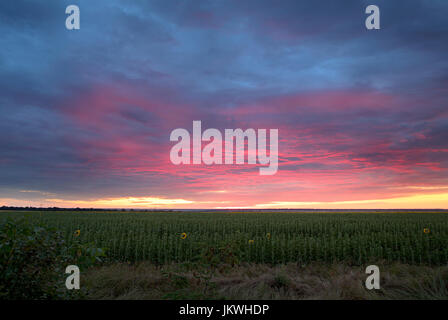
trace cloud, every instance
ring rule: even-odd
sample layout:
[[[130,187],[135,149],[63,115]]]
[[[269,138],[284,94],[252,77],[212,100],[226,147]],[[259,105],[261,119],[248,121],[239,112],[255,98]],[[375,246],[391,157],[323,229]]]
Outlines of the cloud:
[[[43,201],[45,193],[58,195],[52,198],[94,205],[98,199],[142,199],[151,193],[162,199],[188,199],[185,205],[218,206],[220,202],[230,206],[256,206],[262,198],[267,203],[330,203],[363,199],[406,199],[410,192],[425,194],[431,189],[412,189],[406,186],[438,188],[446,182],[448,166],[447,62],[448,24],[446,18],[447,3],[440,1],[408,1],[405,6],[389,1],[378,1],[382,12],[382,30],[368,33],[364,27],[366,1],[323,1],[318,4],[305,1],[282,1],[282,5],[269,1],[196,1],[192,3],[107,1],[79,1],[82,23],[79,32],[68,32],[64,26],[64,8],[68,1],[51,2],[17,1],[0,4],[0,46],[7,49],[0,52],[0,110],[2,117],[0,128],[0,189],[4,199]],[[275,176],[259,178],[256,166],[201,166],[176,167],[169,162],[169,133],[176,128],[191,128],[192,120],[200,120],[207,128],[279,128],[279,171]],[[25,192],[20,190],[38,190],[44,194]]]

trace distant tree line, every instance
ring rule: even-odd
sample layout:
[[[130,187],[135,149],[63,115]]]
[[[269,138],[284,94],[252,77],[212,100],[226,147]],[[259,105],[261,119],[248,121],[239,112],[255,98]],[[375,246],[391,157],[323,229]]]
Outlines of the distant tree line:
[[[90,208],[78,208],[80,207],[72,208],[49,207],[33,207],[29,206],[25,207],[7,206],[2,206],[1,205],[0,210],[5,210],[12,211],[10,210],[23,211],[120,211],[124,212],[129,211],[137,211],[141,212],[142,211],[146,212],[161,211],[173,211],[175,210],[159,209],[112,209]]]

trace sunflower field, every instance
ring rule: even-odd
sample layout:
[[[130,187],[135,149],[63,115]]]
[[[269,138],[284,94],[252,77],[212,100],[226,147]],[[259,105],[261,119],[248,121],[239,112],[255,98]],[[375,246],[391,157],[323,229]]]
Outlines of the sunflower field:
[[[199,259],[212,256],[224,262],[247,262],[277,264],[293,262],[303,265],[313,262],[345,262],[355,265],[380,262],[399,262],[411,264],[442,265],[448,263],[448,213],[413,212],[348,213],[294,212],[234,212],[230,211],[202,212],[122,212],[118,211],[90,212],[63,211],[59,212],[12,212],[0,212],[0,220],[8,218],[23,218],[59,230],[68,245],[88,243],[105,250],[107,260],[123,262],[149,261],[155,264],[165,264],[175,262],[193,262]]]

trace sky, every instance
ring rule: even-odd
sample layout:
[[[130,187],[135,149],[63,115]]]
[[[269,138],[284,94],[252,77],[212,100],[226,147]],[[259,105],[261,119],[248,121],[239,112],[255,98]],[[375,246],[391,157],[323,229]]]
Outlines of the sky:
[[[44,1],[0,1],[0,205],[117,208],[448,208],[448,2],[444,0],[372,1],[227,0],[187,1],[54,0]],[[191,132],[193,120],[201,120],[203,128],[279,129],[279,166],[276,175],[259,176],[259,165],[174,165],[170,160],[170,133],[177,128],[184,128]],[[380,7],[381,30],[367,30],[365,9],[370,3]],[[72,3],[80,7],[80,30],[67,30],[65,8]]]

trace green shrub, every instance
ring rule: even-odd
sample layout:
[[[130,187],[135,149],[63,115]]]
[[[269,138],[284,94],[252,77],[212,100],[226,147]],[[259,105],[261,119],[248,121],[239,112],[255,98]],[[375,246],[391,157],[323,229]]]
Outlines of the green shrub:
[[[74,243],[67,245],[60,232],[39,223],[32,224],[25,220],[15,220],[9,219],[0,223],[0,299],[58,299],[79,294],[79,292],[70,291],[65,288],[65,268],[72,264],[77,265],[81,270],[98,261],[104,254],[104,250],[85,244]]]

